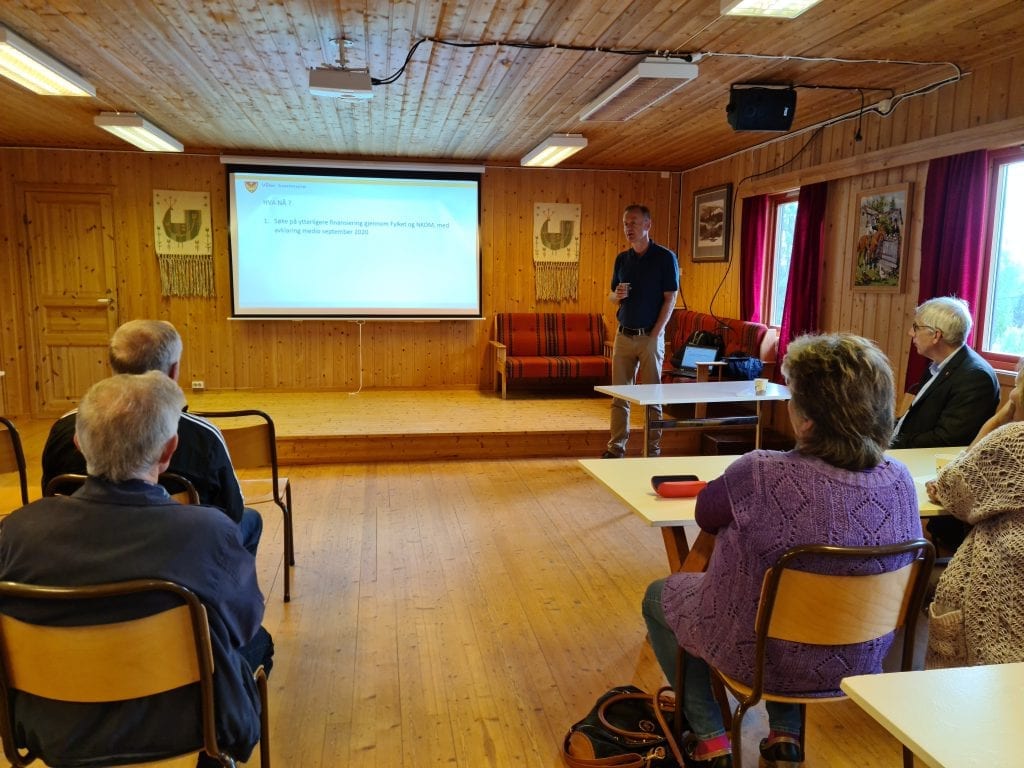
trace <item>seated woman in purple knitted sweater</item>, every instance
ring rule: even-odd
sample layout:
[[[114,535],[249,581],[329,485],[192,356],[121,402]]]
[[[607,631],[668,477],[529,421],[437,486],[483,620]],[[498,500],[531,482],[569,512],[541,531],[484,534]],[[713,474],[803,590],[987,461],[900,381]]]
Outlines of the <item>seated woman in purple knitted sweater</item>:
[[[652,646],[668,681],[676,681],[677,646],[683,647],[684,683],[680,698],[691,732],[683,744],[686,766],[732,767],[731,747],[711,687],[709,663],[736,679],[751,680],[755,617],[764,573],[785,550],[798,544],[887,545],[922,536],[914,483],[906,466],[884,457],[893,429],[894,376],[885,355],[870,341],[854,335],[804,336],[790,343],[781,368],[792,394],[788,407],[797,447],[789,452],[757,450],[738,458],[719,478],[711,481],[697,499],[695,518],[702,529],[716,534],[715,548],[706,573],[676,573],[649,586],[642,606]],[[879,672],[892,637],[853,646],[819,646],[796,654],[786,642],[772,640],[768,647],[765,689],[778,693],[836,690],[846,675]],[[801,719],[798,705],[767,702],[770,733],[761,743],[762,767],[793,768],[804,761],[799,745]],[[870,566],[880,572],[897,565],[878,561]]]

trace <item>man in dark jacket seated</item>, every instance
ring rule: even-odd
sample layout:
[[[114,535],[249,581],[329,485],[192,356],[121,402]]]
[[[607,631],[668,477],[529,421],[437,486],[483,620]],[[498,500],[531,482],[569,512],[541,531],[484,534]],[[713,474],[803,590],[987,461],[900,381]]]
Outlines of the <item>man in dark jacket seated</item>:
[[[255,556],[262,531],[262,519],[257,511],[244,507],[242,494],[222,434],[211,422],[184,411],[179,421],[178,430],[179,442],[168,471],[184,476],[194,485],[202,503],[217,506],[241,527],[245,547]],[[116,330],[110,341],[109,358],[113,373],[139,374],[153,370],[160,371],[177,383],[179,376],[183,344],[180,336],[172,324],[166,321],[141,319],[126,322]],[[77,411],[72,411],[60,418],[52,427],[42,453],[42,485],[44,492],[48,482],[57,475],[66,473],[83,474],[86,470],[85,460],[74,442]]]
[[[983,424],[994,414],[999,405],[1000,391],[998,380],[992,366],[965,343],[973,325],[967,302],[953,296],[929,299],[916,309],[911,333],[915,349],[931,362],[916,386],[914,400],[897,425],[891,447],[903,448],[966,446],[972,442]],[[927,527],[935,542],[945,550],[954,551],[966,535],[967,525],[951,517],[931,518]]]
[[[85,457],[89,479],[73,496],[44,498],[14,512],[0,524],[0,579],[39,585],[87,585],[143,578],[169,579],[194,591],[207,608],[214,656],[217,728],[222,750],[245,761],[260,737],[260,703],[252,673],[261,664],[269,671],[273,650],[271,638],[261,626],[265,603],[257,582],[254,556],[244,548],[240,528],[218,508],[177,504],[156,481],[175,451],[184,396],[174,380],[156,371],[138,375],[120,374],[95,384],[81,401],[76,422],[75,440]],[[109,755],[111,747],[137,761],[201,748],[202,738],[190,685],[177,690],[145,698],[102,704],[65,703],[18,693],[13,698],[18,740],[52,765],[78,766],[96,765],[95,755]],[[109,623],[159,611],[167,606],[126,605],[124,599],[82,619],[88,623]],[[67,607],[12,603],[4,607],[14,617],[36,623],[65,622],[55,615]]]

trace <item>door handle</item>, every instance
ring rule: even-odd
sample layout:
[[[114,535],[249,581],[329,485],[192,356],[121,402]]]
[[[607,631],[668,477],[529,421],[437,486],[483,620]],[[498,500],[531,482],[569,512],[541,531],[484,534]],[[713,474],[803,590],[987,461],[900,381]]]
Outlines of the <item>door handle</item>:
[[[99,303],[110,305],[113,304],[114,300],[113,298],[98,298],[96,301]]]

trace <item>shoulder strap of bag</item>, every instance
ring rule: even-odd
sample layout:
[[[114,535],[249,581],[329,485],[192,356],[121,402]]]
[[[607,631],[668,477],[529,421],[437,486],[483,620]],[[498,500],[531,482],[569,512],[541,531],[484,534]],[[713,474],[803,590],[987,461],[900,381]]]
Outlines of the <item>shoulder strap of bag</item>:
[[[602,727],[613,733],[639,741],[660,742],[663,737],[679,766],[684,766],[682,754],[672,730],[672,725],[668,723],[664,710],[675,706],[674,694],[670,686],[662,687],[654,696],[647,693],[621,693],[610,697],[602,703],[598,710],[598,717]],[[663,735],[620,729],[609,723],[604,712],[611,703],[625,699],[640,699],[650,701]],[[571,730],[566,736],[562,751],[564,761],[569,768],[649,768],[649,757],[636,753],[628,753],[601,758],[582,758],[571,755],[568,748],[568,741],[572,734]]]
[[[658,690],[655,699],[653,708],[659,724],[665,736],[665,740],[679,766],[684,766],[685,764],[682,752],[674,734],[673,725],[668,723],[666,720],[661,702],[667,699],[667,694],[672,694],[674,706],[682,706],[681,700],[675,699],[675,694],[673,690],[670,686],[665,686]]]
[[[621,729],[609,722],[606,716],[606,710],[615,703],[624,700],[640,700],[649,702],[655,711],[659,711],[660,691],[658,699],[647,692],[627,693],[621,693],[608,698],[601,705],[598,710],[598,719],[602,726],[610,732],[639,742],[659,742],[664,738],[661,734]],[[661,719],[656,717],[661,723]]]
[[[567,750],[563,748],[563,758],[566,765],[570,768],[648,768],[648,759],[638,753],[628,753],[602,758],[587,759],[572,756]]]

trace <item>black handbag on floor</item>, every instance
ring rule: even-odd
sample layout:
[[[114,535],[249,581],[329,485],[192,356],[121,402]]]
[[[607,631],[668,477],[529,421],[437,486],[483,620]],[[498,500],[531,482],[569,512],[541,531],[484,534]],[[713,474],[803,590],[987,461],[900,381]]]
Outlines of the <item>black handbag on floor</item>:
[[[671,730],[675,709],[675,700],[670,688],[663,688],[656,695],[649,694],[631,685],[612,688],[601,696],[586,717],[571,727],[563,742],[563,760],[569,768],[677,768],[682,765],[682,758]]]

